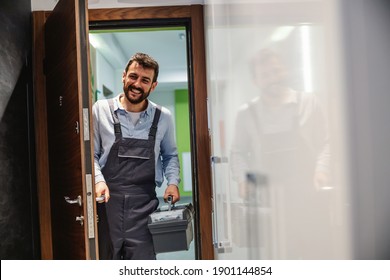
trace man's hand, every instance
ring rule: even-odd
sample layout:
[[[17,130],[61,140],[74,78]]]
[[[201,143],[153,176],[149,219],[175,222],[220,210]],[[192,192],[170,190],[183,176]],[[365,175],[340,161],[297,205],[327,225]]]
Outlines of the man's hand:
[[[249,195],[249,187],[248,187],[246,182],[240,182],[238,185],[238,189],[239,197],[245,200],[248,199]]]
[[[322,172],[316,172],[314,176],[314,184],[317,191],[321,190],[329,184],[329,177],[326,173]]]
[[[172,184],[173,185],[168,185],[166,189],[163,197],[165,202],[167,202],[167,200],[168,196],[172,196],[172,204],[173,204],[180,200],[180,195],[179,190],[177,186]]]
[[[99,197],[103,195],[105,196],[105,198],[104,202],[108,202],[109,198],[110,198],[109,189],[107,185],[104,181],[102,181],[95,184],[95,191],[96,197]],[[99,202],[102,203],[103,201]]]

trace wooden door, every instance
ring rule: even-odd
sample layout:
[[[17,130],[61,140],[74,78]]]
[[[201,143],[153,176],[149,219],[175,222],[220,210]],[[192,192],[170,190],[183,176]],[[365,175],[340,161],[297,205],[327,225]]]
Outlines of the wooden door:
[[[47,118],[50,189],[53,259],[97,259],[96,227],[93,179],[92,142],[91,144],[92,131],[89,124],[91,117],[91,101],[89,77],[88,32],[87,0],[60,0],[45,22],[45,63],[44,71],[46,76]]]
[[[89,22],[93,24],[97,22],[152,20],[186,19],[190,22],[192,47],[191,56],[191,71],[192,81],[191,108],[192,132],[195,138],[194,147],[190,148],[194,151],[194,165],[196,169],[195,180],[200,189],[195,191],[195,203],[199,211],[197,215],[195,231],[198,242],[197,255],[200,259],[214,259],[214,254],[211,217],[212,207],[211,199],[212,195],[211,186],[210,143],[207,115],[207,97],[203,16],[203,5],[188,5],[186,6],[144,7],[134,8],[102,9],[89,10]],[[42,259],[60,258],[57,252],[57,241],[62,239],[58,235],[61,228],[57,229],[57,218],[51,219],[51,208],[54,213],[61,211],[55,209],[63,198],[59,194],[57,200],[49,200],[49,193],[59,189],[57,180],[53,179],[48,183],[48,173],[49,159],[46,153],[48,144],[46,119],[53,119],[51,111],[48,118],[46,111],[46,98],[45,77],[41,75],[43,66],[42,62],[46,48],[42,44],[44,36],[43,28],[47,19],[51,17],[51,13],[58,13],[58,9],[52,12],[37,11],[33,12],[33,25],[34,29],[33,46],[34,88],[37,164],[37,174],[40,222],[41,247]],[[47,40],[62,40],[66,42],[61,44],[68,47],[69,38],[64,38],[65,33],[53,31],[54,35],[46,34],[49,39],[51,35],[54,39]],[[58,110],[59,97],[64,95],[59,95],[55,86],[54,92],[48,93],[54,95],[52,102],[54,107],[49,110]],[[80,180],[84,180],[83,200],[85,201],[85,175],[93,170],[80,172]],[[98,252],[95,242],[92,237],[88,242],[84,241],[85,244],[90,244],[90,250]],[[89,160],[86,156],[85,166],[83,167],[81,157],[79,160],[81,168],[88,168]],[[50,165],[55,165],[56,156],[50,158]],[[65,78],[64,71],[60,71],[61,77],[56,79]],[[81,144],[80,151],[89,151],[88,147],[83,149]],[[70,106],[68,100],[62,106]],[[68,32],[68,37],[76,33]],[[67,120],[72,124],[75,120],[70,121],[70,116]],[[77,108],[83,108],[79,103]],[[87,140],[84,145],[90,145]],[[51,226],[51,220],[56,222]],[[57,145],[50,141],[52,146]],[[66,154],[71,152],[63,150]],[[53,41],[52,44],[60,45]],[[67,20],[70,16],[64,16]],[[83,44],[84,49],[88,48]],[[87,53],[85,50],[80,53]],[[74,70],[69,70],[74,74]],[[50,149],[55,150],[55,146]],[[68,258],[77,258],[69,256]]]

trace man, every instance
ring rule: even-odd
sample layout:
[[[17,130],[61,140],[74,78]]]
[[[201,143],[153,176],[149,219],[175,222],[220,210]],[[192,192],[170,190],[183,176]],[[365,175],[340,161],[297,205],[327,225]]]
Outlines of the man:
[[[95,189],[96,197],[104,196],[105,203],[98,204],[100,259],[156,259],[152,239],[147,225],[149,214],[156,210],[158,203],[156,196],[155,187],[162,185],[164,174],[168,183],[164,195],[164,201],[171,195],[173,204],[180,199],[178,187],[179,181],[179,162],[174,133],[174,124],[170,111],[151,102],[147,97],[156,89],[159,66],[155,60],[146,54],[136,53],[129,61],[122,75],[123,92],[113,99],[96,101],[93,108],[95,173]]]
[[[239,110],[236,123],[235,136],[232,147],[233,165],[233,173],[237,181],[241,183],[245,180],[246,173],[251,172],[255,169],[261,170],[266,173],[271,181],[280,184],[304,184],[320,189],[328,184],[330,158],[328,132],[326,120],[318,99],[315,94],[296,91],[289,86],[289,73],[287,68],[279,55],[270,49],[263,49],[256,54],[253,61],[252,69],[254,80],[260,92],[259,96],[243,106]],[[241,192],[242,197],[246,194]]]

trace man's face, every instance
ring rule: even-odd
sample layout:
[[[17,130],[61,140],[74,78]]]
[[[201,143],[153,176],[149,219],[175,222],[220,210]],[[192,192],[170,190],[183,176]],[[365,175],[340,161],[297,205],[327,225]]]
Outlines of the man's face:
[[[133,104],[138,104],[144,101],[155,88],[157,86],[157,82],[153,82],[154,74],[154,69],[146,69],[141,66],[138,62],[133,62],[129,67],[127,73],[125,71],[122,78],[123,86],[123,90],[128,101]]]
[[[287,72],[285,67],[278,58],[274,57],[270,57],[261,63],[255,66],[255,77],[257,85],[261,88],[264,93],[269,94],[278,94],[280,88],[283,88],[287,86]]]

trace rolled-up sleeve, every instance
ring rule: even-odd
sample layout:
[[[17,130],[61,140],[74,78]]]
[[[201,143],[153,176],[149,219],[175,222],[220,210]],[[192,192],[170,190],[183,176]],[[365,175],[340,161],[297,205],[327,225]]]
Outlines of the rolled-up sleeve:
[[[105,181],[104,177],[101,171],[101,167],[99,162],[101,155],[101,139],[99,131],[99,103],[97,102],[93,105],[92,110],[93,121],[94,139],[94,164],[95,180],[95,184],[102,181]]]
[[[163,138],[161,142],[161,157],[163,170],[167,181],[168,185],[173,184],[178,186],[180,182],[180,168],[177,148],[175,136],[175,131],[173,119],[171,113],[166,113],[168,114],[164,114],[165,121],[167,122],[167,128]]]

